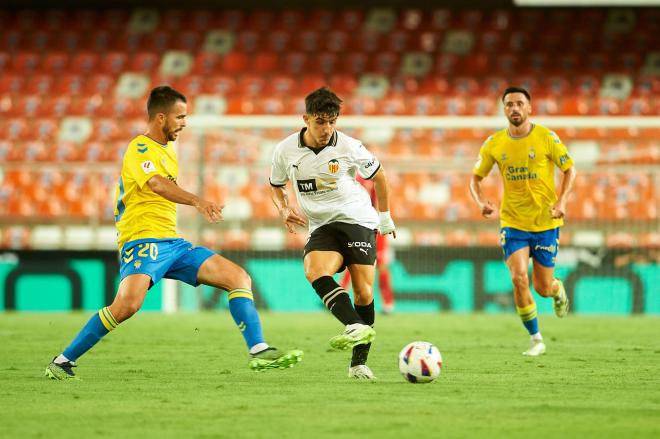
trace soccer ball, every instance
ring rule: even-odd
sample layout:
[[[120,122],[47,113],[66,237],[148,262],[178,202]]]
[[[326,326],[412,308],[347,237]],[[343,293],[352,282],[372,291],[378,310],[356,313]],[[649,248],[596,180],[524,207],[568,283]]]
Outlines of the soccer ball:
[[[432,343],[421,341],[415,341],[405,346],[401,351],[399,355],[399,369],[406,380],[412,383],[428,383],[432,381],[440,375],[442,364],[442,358],[438,349]]]

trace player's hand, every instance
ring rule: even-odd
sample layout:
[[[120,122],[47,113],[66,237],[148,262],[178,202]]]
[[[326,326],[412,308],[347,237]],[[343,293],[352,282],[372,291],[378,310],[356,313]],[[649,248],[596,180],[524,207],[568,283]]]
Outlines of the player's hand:
[[[566,208],[565,202],[561,201],[558,201],[551,209],[551,216],[553,219],[557,219],[562,218],[565,216]]]
[[[382,235],[392,234],[394,239],[396,237],[395,226],[389,211],[384,212],[379,212],[379,219],[378,232]]]
[[[222,210],[224,207],[224,205],[219,205],[216,203],[201,199],[198,199],[193,205],[205,218],[209,223],[217,223],[223,219],[223,215]]]
[[[487,201],[481,205],[481,211],[482,215],[486,218],[490,218],[494,212],[494,208],[491,202]]]
[[[290,207],[285,207],[279,210],[280,217],[281,217],[289,233],[296,233],[295,227],[296,225],[304,227],[308,224],[307,223],[304,217],[294,209]]]

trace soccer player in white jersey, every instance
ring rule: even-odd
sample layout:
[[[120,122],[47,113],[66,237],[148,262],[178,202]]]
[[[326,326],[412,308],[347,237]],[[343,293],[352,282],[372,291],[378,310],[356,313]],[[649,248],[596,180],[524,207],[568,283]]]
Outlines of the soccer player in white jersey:
[[[309,238],[303,253],[305,275],[325,305],[345,327],[344,331],[330,340],[331,346],[337,349],[353,348],[349,377],[360,379],[375,379],[374,374],[366,364],[370,346],[375,336],[373,326],[375,318],[373,296],[376,254],[376,233],[395,235],[395,226],[389,212],[390,194],[385,172],[378,160],[356,139],[336,130],[336,124],[342,101],[330,90],[324,87],[314,91],[305,98],[306,112],[303,116],[305,127],[285,139],[276,146],[273,156],[270,180],[273,201],[289,233],[296,233],[295,227],[309,225]],[[354,295],[354,307],[348,294],[331,276],[347,267],[351,275]],[[373,180],[380,213],[373,208],[369,194],[355,179],[358,174],[363,178]],[[292,183],[302,214],[290,205],[285,187],[288,181]]]

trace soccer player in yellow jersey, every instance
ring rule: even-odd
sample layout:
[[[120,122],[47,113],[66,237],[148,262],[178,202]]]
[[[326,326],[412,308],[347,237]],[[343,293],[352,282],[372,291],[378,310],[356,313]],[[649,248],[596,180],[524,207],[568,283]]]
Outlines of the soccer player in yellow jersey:
[[[76,366],[75,361],[110,331],[139,310],[149,289],[162,278],[177,279],[195,286],[205,284],[228,291],[230,312],[243,336],[249,350],[248,366],[254,370],[291,367],[302,359],[302,350],[284,351],[269,346],[264,340],[260,321],[253,299],[250,276],[241,267],[204,247],[196,247],[178,236],[176,229],[176,204],[193,205],[208,222],[215,223],[222,219],[222,206],[185,191],[177,185],[178,169],[177,158],[172,145],[186,124],[187,105],[185,96],[168,86],[160,86],[151,91],[147,105],[149,121],[147,132],[131,141],[125,153],[115,201],[115,220],[117,228],[120,259],[120,285],[113,303],[94,314],[69,346],[48,365],[45,375],[53,379],[65,379],[76,378],[72,368]]]
[[[533,260],[532,285],[542,297],[553,297],[555,314],[562,318],[568,313],[568,300],[562,282],[554,277],[554,269],[559,240],[559,229],[563,224],[567,199],[572,189],[576,174],[574,166],[565,146],[554,132],[529,120],[531,110],[531,97],[526,89],[512,87],[505,90],[502,98],[505,114],[509,122],[508,128],[497,132],[488,138],[481,148],[470,183],[470,191],[484,217],[489,218],[494,212],[494,205],[482,193],[481,182],[489,173],[493,165],[497,165],[503,178],[504,194],[500,210],[501,227],[500,240],[513,285],[515,307],[531,338],[530,348],[522,355],[535,356],[543,354],[546,348],[539,330],[536,305],[529,288],[528,269],[530,255]],[[555,192],[555,165],[563,173],[559,196]]]

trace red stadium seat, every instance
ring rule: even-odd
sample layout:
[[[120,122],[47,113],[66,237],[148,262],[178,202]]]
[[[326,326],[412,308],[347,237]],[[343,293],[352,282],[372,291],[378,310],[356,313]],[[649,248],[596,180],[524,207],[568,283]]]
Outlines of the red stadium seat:
[[[126,70],[127,66],[127,55],[125,52],[117,51],[111,51],[104,54],[101,58],[96,71],[100,74],[113,75],[113,76],[118,75],[122,73]]]
[[[240,52],[230,52],[222,59],[220,67],[220,72],[224,74],[233,74],[242,73],[247,70],[249,60],[248,56],[244,53]]]
[[[166,30],[156,30],[149,33],[148,38],[141,39],[139,47],[141,51],[150,52],[161,54],[167,50],[170,45],[171,32]],[[180,33],[178,33],[175,39],[179,40],[181,37]]]
[[[203,92],[208,93],[217,94],[225,96],[229,95],[236,90],[236,81],[233,76],[224,75],[220,74],[215,74],[217,75],[206,77],[206,78],[203,84]]]
[[[152,73],[156,71],[160,64],[161,59],[157,52],[151,51],[139,51],[132,56],[129,63],[129,68],[131,71],[147,73]]]
[[[191,72],[192,74],[205,75],[212,75],[220,73],[221,56],[216,53],[211,52],[201,51],[196,55]]]
[[[369,57],[365,53],[361,52],[350,52],[339,58],[339,62],[338,71],[349,74],[354,75],[358,75],[364,73],[367,69]]]
[[[308,64],[312,70],[324,75],[331,75],[337,70],[339,62],[339,56],[334,53],[324,51],[315,55],[308,55],[309,59]]]
[[[296,87],[296,80],[288,75],[276,75],[271,77],[265,87],[265,94],[272,95],[289,95]]]
[[[28,75],[36,71],[38,66],[40,62],[40,56],[37,52],[31,51],[22,51],[15,54],[10,67],[13,72],[24,75]]]
[[[397,73],[399,69],[399,56],[396,52],[386,51],[376,53],[375,55],[369,57],[370,61],[367,66],[367,71],[370,73],[377,73],[389,75],[392,75]]]
[[[237,91],[243,96],[252,96],[259,95],[264,89],[266,85],[266,81],[265,78],[256,74],[252,74],[248,75],[243,75],[237,85]]]
[[[272,51],[280,53],[288,51],[293,45],[293,41],[294,37],[288,31],[280,30],[276,30],[270,32],[266,45],[266,49]]]
[[[317,29],[321,31],[325,31],[329,37],[334,28],[335,20],[336,16],[335,11],[328,9],[312,9],[308,14],[306,19],[306,23],[309,28]]]
[[[345,31],[333,29],[326,34],[324,39],[325,43],[325,49],[331,52],[336,53],[342,53],[348,49],[348,43],[350,39],[350,34]]]
[[[411,42],[413,39],[413,35],[403,30],[396,30],[385,35],[384,49],[390,51],[398,53],[402,53],[407,51],[411,49]]]
[[[99,62],[99,56],[97,53],[89,51],[78,51],[72,55],[68,69],[71,73],[88,75],[93,73],[96,67]]]
[[[289,52],[284,55],[282,66],[283,71],[289,74],[294,75],[299,75],[306,72],[313,73],[320,73],[313,70],[318,66],[310,65],[308,56],[302,52]]]
[[[294,34],[293,40],[291,43],[293,50],[301,51],[312,54],[320,51],[322,45],[322,41],[326,34],[320,35],[316,29],[306,29]]]
[[[10,73],[7,73],[0,75],[0,95],[18,95],[22,93],[24,88],[25,81],[25,77],[23,75]]]
[[[335,27],[342,30],[351,32],[352,33],[362,28],[363,23],[364,19],[364,13],[362,10],[352,9],[345,9],[338,12],[335,23]]]
[[[254,54],[252,62],[252,71],[256,72],[260,72],[266,74],[278,71],[280,67],[279,62],[281,56],[274,52],[258,52]]]
[[[352,94],[357,86],[357,81],[353,75],[347,74],[342,73],[333,75],[329,78],[329,82],[330,88],[341,96],[347,96]]]
[[[85,76],[78,74],[68,74],[60,77],[53,88],[53,92],[56,94],[61,95],[73,96],[82,94],[85,90]]]
[[[290,32],[297,32],[302,27],[306,26],[306,18],[303,12],[296,10],[287,9],[282,11],[276,19],[276,21],[280,27]],[[312,30],[317,28],[311,27]]]
[[[38,68],[43,72],[49,74],[58,74],[66,70],[69,64],[69,58],[67,54],[63,52],[59,51],[52,51],[45,54]]]

